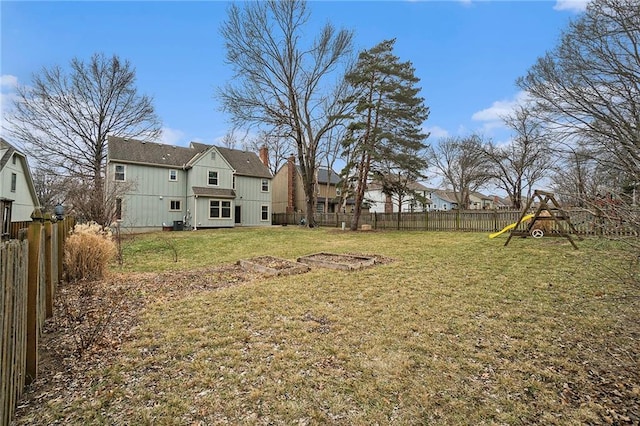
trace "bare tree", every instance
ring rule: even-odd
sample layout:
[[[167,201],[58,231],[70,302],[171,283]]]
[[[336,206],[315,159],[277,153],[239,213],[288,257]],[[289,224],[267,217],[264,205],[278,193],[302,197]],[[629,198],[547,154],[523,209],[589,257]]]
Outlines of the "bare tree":
[[[76,192],[91,201],[75,203],[86,207],[84,214],[86,218],[104,224],[108,222],[104,199],[104,181],[107,150],[107,135],[144,139],[154,139],[160,136],[160,123],[154,112],[151,98],[138,95],[135,86],[135,72],[128,61],[122,61],[115,55],[109,58],[102,54],[94,54],[88,62],[75,58],[71,60],[69,71],[57,66],[44,68],[32,78],[31,86],[18,86],[14,112],[8,119],[8,131],[17,139],[23,142],[25,149],[47,174],[69,176],[81,189]]]
[[[525,76],[518,80],[518,85],[532,96],[538,112],[556,128],[556,138],[579,135],[581,141],[588,143],[594,159],[606,162],[608,166],[625,173],[635,181],[640,180],[640,3],[636,0],[593,0],[589,4],[585,13],[569,24],[556,48],[537,60]]]
[[[40,205],[45,211],[52,212],[54,208],[58,203],[62,204],[65,200],[66,194],[64,182],[64,178],[58,175],[54,175],[47,173],[47,171],[39,167],[35,167],[32,172],[34,186]]]
[[[257,135],[249,140],[247,145],[248,149],[258,152],[264,145],[268,150],[269,169],[274,176],[282,165],[286,163],[288,157],[291,155],[295,148],[292,143],[292,139],[279,133],[277,129],[271,129],[270,131],[260,130]]]
[[[295,143],[306,197],[306,224],[312,224],[316,201],[315,180],[318,161],[318,147],[324,135],[341,122],[349,105],[340,101],[343,97],[330,88],[342,86],[334,83],[342,61],[348,59],[351,50],[352,32],[345,30],[337,30],[330,24],[325,25],[315,40],[309,45],[304,45],[306,24],[309,18],[306,1],[300,0],[270,0],[263,2],[247,3],[243,9],[234,4],[229,7],[227,20],[221,26],[221,33],[225,41],[227,63],[234,69],[234,77],[219,93],[225,111],[231,113],[233,123],[240,126],[261,126],[278,129]]]
[[[321,151],[322,161],[327,170],[326,193],[328,195],[332,184],[332,179],[331,179],[336,161],[340,158],[340,154],[342,150],[342,141],[344,140],[347,129],[345,126],[340,126],[332,129],[327,133],[321,142],[319,150]],[[325,203],[324,212],[329,212],[329,196],[325,197]],[[335,181],[333,184],[336,185]]]
[[[451,137],[441,140],[436,147],[430,147],[431,162],[443,179],[445,183],[451,186],[460,209],[468,209],[470,204],[470,194],[476,191],[490,180],[492,176],[488,159],[484,154],[482,139],[477,134],[466,137]]]
[[[551,167],[552,155],[551,157],[549,139],[544,130],[541,122],[534,117],[530,109],[524,106],[520,106],[510,115],[502,119],[515,133],[514,137],[508,145],[500,146],[490,142],[484,146],[484,154],[491,163],[493,178],[498,187],[506,191],[512,203],[512,207],[519,210],[522,206],[522,196],[525,191],[527,198],[531,196],[533,186],[544,178]]]

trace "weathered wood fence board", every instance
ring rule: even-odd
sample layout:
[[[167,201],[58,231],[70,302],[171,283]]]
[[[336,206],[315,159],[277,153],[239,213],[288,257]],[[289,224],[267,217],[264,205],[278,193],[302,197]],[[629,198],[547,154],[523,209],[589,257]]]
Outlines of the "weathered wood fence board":
[[[53,314],[53,300],[58,283],[62,279],[64,242],[73,224],[71,217],[55,223],[36,216],[33,221],[12,223],[12,238],[19,238],[0,243],[0,331],[2,339],[0,358],[0,425],[4,426],[10,424],[17,402],[22,394],[24,387],[37,378],[38,356],[38,341],[46,319]]]
[[[371,225],[373,229],[382,230],[410,230],[486,232],[491,233],[499,231],[508,225],[517,222],[522,212],[511,210],[474,210],[462,211],[445,211],[390,213],[363,213],[360,218],[360,225],[364,224]],[[639,231],[629,224],[622,221],[606,217],[599,217],[587,210],[575,209],[569,211],[571,221],[579,234],[588,235],[637,235]],[[319,213],[314,216],[318,226],[339,227],[344,223],[346,228],[350,227],[352,213],[333,213],[323,214]],[[275,225],[299,225],[304,217],[303,213],[274,213],[271,221]]]
[[[26,337],[27,329],[26,324],[27,296],[28,258],[28,241],[13,240],[0,245],[1,282],[3,286],[2,296],[0,296],[2,325],[0,329],[2,337],[2,346],[0,382],[1,390],[0,422],[7,425],[13,416],[15,404],[22,394],[25,385],[26,353]]]

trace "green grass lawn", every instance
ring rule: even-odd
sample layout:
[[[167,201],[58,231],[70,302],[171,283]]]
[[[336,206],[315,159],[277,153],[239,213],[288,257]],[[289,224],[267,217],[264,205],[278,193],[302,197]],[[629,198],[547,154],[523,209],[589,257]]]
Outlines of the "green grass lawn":
[[[125,282],[134,276],[158,277],[148,272],[193,271],[229,264],[241,258],[268,255],[290,259],[317,252],[376,254],[395,259],[390,263],[352,272],[314,268],[306,274],[253,280],[245,284],[155,299],[151,293],[130,340],[102,367],[90,372],[85,392],[74,399],[52,400],[20,421],[122,424],[327,424],[361,425],[382,424],[574,424],[631,421],[640,416],[638,288],[612,276],[628,267],[615,244],[593,239],[580,242],[577,251],[565,239],[514,239],[504,248],[505,237],[492,240],[478,233],[400,232],[344,232],[333,229],[304,229],[297,227],[275,227],[266,229],[238,229],[148,234],[125,241],[123,267],[112,266],[118,280]],[[185,275],[183,280],[197,280],[198,273]],[[173,285],[193,284],[178,280]]]

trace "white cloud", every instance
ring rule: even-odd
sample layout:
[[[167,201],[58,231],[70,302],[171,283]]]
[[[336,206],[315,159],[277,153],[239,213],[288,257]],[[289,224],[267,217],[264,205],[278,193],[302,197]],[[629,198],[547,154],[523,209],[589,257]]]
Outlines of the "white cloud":
[[[0,75],[0,129],[7,127],[6,117],[13,109],[13,104],[17,97],[16,90],[18,83],[18,78],[12,75]]]
[[[179,145],[184,138],[185,137],[185,133],[179,130],[166,127],[162,127],[162,134],[161,139],[163,143],[171,145]]]
[[[429,136],[431,140],[443,138],[450,136],[450,134],[447,130],[442,128],[438,126],[433,126],[429,127],[425,127],[424,126],[423,131],[428,133],[431,135]]]
[[[4,75],[0,75],[0,86],[3,88],[8,88],[12,90],[16,88],[18,84],[18,78],[15,76],[6,74]]]
[[[472,120],[483,122],[483,130],[488,131],[498,128],[504,127],[503,118],[511,114],[517,106],[526,104],[530,98],[528,93],[524,91],[520,91],[511,99],[501,100],[493,102],[491,106],[482,110],[475,112],[472,116]]]
[[[587,5],[591,0],[556,0],[556,4],[554,6],[554,10],[562,11],[582,12],[586,10]]]

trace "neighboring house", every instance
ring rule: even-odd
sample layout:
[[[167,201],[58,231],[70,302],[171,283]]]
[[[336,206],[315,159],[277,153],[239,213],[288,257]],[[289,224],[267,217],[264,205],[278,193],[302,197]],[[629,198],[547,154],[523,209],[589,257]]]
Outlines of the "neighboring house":
[[[123,227],[132,230],[149,230],[164,227],[182,228],[202,228],[271,225],[271,214],[272,176],[267,166],[266,147],[259,157],[255,153],[192,142],[189,147],[180,147],[109,136],[107,167],[107,196],[114,200],[115,212]]]
[[[295,158],[292,154],[288,159],[286,164],[279,169],[273,179],[273,196],[272,200],[274,213],[281,213],[306,212],[306,196],[304,190],[301,169],[295,162]],[[316,212],[321,213],[333,213],[352,208],[354,203],[352,199],[343,200],[341,196],[340,180],[340,176],[332,170],[320,166],[317,171],[317,184],[316,188],[317,194]],[[342,205],[344,200],[345,206]]]
[[[399,210],[399,202],[398,195],[394,194],[384,194],[382,184],[374,181],[369,184],[365,193],[365,198],[369,204],[369,212],[382,213],[397,213]],[[431,202],[429,195],[429,189],[418,182],[409,182],[406,188],[414,193],[406,194],[403,198],[401,208],[401,212],[418,212],[429,211]]]
[[[487,196],[481,193],[477,192],[472,192],[469,196],[469,202],[470,200],[469,209],[474,210],[490,210],[495,209],[494,198],[490,196]]]
[[[455,197],[455,193],[451,191],[447,191],[438,189],[428,188],[427,193],[428,197],[431,201],[429,209],[433,211],[447,211],[459,208]]]
[[[508,200],[497,195],[492,195],[490,196],[493,200],[493,204],[494,208],[500,210],[509,209],[511,206]]]
[[[35,208],[39,207],[39,203],[34,184],[27,160],[26,156],[5,140],[0,137],[0,217],[3,227],[0,231],[0,233],[5,234],[6,228],[10,222],[31,221],[31,215]]]

